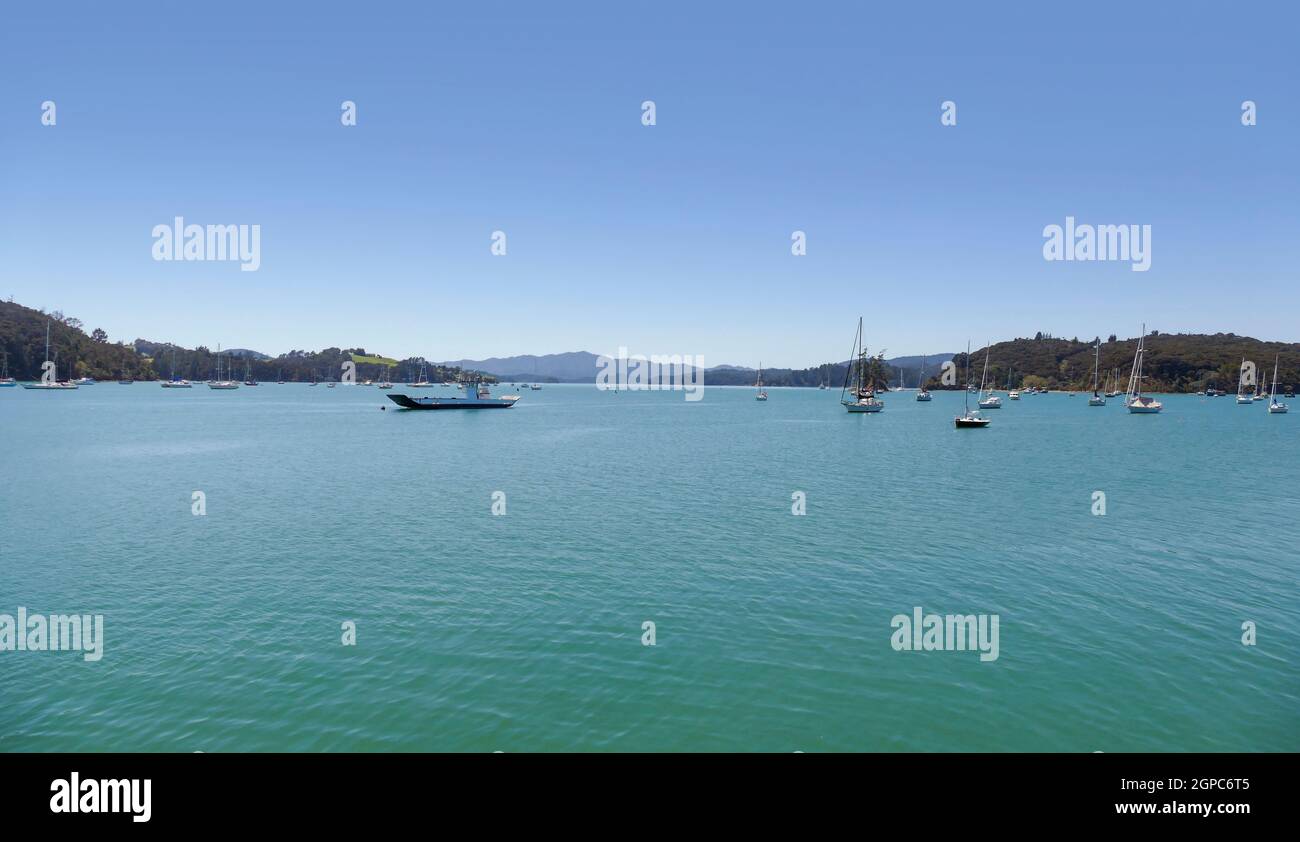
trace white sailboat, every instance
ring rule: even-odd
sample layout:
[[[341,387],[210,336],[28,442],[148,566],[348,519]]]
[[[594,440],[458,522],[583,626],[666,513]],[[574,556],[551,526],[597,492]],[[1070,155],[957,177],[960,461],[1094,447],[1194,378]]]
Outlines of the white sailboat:
[[[867,353],[864,342],[863,329],[863,321],[860,316],[859,323],[841,395],[841,403],[849,413],[873,413],[882,411],[885,404],[874,396],[873,384],[868,384],[868,374]],[[853,377],[856,361],[857,378],[855,383]]]
[[[1273,372],[1272,382],[1268,412],[1271,414],[1284,414],[1288,412],[1288,405],[1277,400],[1278,360],[1278,356],[1275,356],[1275,366]]]
[[[78,389],[77,383],[57,380],[57,351],[53,360],[50,357],[49,345],[50,341],[50,324],[47,318],[47,331],[45,355],[46,359],[42,367],[42,378],[39,382],[22,384],[24,389],[40,391],[65,391]]]
[[[922,361],[918,391],[915,400],[919,402],[928,402],[932,401],[932,396],[925,386],[925,366],[926,358],[923,356]]]
[[[954,418],[956,428],[983,428],[989,426],[991,419],[983,418],[978,411],[970,411],[969,402],[970,388],[964,393],[965,407],[964,414]],[[966,356],[966,375],[969,380],[969,366],[970,344],[968,339],[968,348]]]
[[[762,373],[761,360],[760,363],[756,384],[757,391],[756,400],[761,401],[768,401],[768,395],[766,391],[763,387],[762,378]]]
[[[1114,368],[1112,373],[1113,381],[1110,391],[1107,392],[1105,396],[1108,398],[1119,397],[1122,393],[1120,392],[1118,387],[1119,371],[1118,367]]]
[[[1088,402],[1088,406],[1105,406],[1107,398],[1099,390],[1098,377],[1099,379],[1099,362],[1100,342],[1095,348],[1094,383],[1093,393]]]
[[[1243,358],[1239,374],[1239,383],[1236,401],[1237,405],[1247,405],[1253,403],[1253,397],[1245,391],[1245,373],[1247,369],[1247,361]]]
[[[171,379],[167,381],[161,381],[161,388],[182,388],[187,389],[192,388],[192,384],[188,380],[176,377],[175,355],[175,347],[172,348]]]
[[[217,367],[216,375],[216,379],[207,382],[209,389],[218,390],[233,390],[239,388],[239,384],[228,379],[222,379],[221,358],[220,344],[218,348],[216,363]]]
[[[1145,324],[1142,325],[1142,333],[1135,354],[1125,404],[1131,414],[1151,414],[1160,413],[1163,404],[1153,398],[1141,395],[1141,382],[1143,378],[1142,370],[1145,351]]]
[[[978,407],[981,409],[1001,409],[1001,401],[991,386],[984,398],[978,401]],[[980,392],[984,394],[987,374],[987,370],[991,351],[991,341],[987,343],[986,352],[986,358],[980,384]]]
[[[0,387],[16,387],[16,380],[9,376],[7,361],[7,352],[3,352],[3,368],[0,372]]]

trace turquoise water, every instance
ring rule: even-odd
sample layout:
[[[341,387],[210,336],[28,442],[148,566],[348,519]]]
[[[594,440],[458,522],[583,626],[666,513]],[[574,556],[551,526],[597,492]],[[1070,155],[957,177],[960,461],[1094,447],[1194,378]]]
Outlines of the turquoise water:
[[[94,664],[71,652],[0,652],[0,750],[316,751],[371,750],[863,750],[1208,751],[1300,749],[1300,564],[1297,548],[1300,412],[1278,417],[1227,399],[1169,396],[1162,416],[1136,416],[1059,393],[1007,402],[988,430],[954,430],[960,392],[918,405],[910,393],[887,395],[883,414],[848,416],[834,391],[774,389],[764,405],[747,389],[709,389],[697,404],[676,393],[599,393],[590,386],[547,386],[505,412],[396,412],[377,389],[266,385],[227,392],[107,384],[55,395],[0,389],[0,612],[103,613],[104,657]],[[985,664],[974,651],[898,652],[890,647],[892,616],[925,611],[1000,615],[999,659]],[[357,646],[340,645],[342,621],[357,623]],[[1242,622],[1258,624],[1258,646],[1242,646]],[[641,645],[643,621],[656,623],[656,646]],[[794,491],[806,493],[807,515],[791,515]],[[191,514],[193,491],[206,494],[206,516]],[[493,491],[506,493],[506,515],[491,514]],[[1106,516],[1093,515],[1093,491],[1106,493]]]

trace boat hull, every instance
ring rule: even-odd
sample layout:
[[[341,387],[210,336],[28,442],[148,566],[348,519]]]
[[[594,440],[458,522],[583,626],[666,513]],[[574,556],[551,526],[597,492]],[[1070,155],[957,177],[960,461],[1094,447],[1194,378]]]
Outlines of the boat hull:
[[[404,394],[390,394],[385,396],[404,409],[421,410],[456,409],[480,409],[511,408],[518,398],[486,398],[420,397],[414,397]]]
[[[981,428],[989,426],[991,419],[971,418],[959,418],[954,419],[956,428]]]

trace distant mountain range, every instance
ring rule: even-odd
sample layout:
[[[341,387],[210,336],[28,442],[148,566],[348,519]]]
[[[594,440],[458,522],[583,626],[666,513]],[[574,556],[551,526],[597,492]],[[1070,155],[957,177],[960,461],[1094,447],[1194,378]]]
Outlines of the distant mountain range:
[[[445,361],[439,364],[490,373],[503,381],[593,382],[600,368],[600,355],[583,351],[546,355],[524,355],[476,360],[468,359]],[[803,369],[779,368],[763,368],[764,383],[773,386],[817,386],[825,379],[831,386],[839,386],[843,379],[847,363],[841,361]],[[953,353],[897,357],[885,361],[890,370],[891,378],[902,376],[907,385],[915,386],[919,378],[923,361],[927,376],[935,374],[944,361],[952,359]],[[705,368],[704,384],[709,385],[751,385],[756,381],[757,369],[741,366],[722,364]]]

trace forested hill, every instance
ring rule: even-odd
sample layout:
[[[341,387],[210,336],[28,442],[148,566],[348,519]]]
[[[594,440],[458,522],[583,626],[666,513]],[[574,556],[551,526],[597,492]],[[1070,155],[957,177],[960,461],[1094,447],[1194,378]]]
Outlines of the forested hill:
[[[1281,385],[1300,385],[1300,344],[1262,341],[1229,333],[1210,334],[1163,334],[1153,331],[1146,337],[1146,353],[1143,367],[1145,391],[1200,392],[1210,386],[1235,392],[1243,359],[1254,362],[1260,379],[1271,378],[1275,354],[1280,356],[1279,381]],[[1137,337],[1122,339],[1113,336],[1091,340],[1059,339],[1041,334],[999,343],[971,352],[970,380],[978,384],[988,350],[988,380],[1000,389],[1006,388],[1009,374],[1012,387],[1032,386],[1081,390],[1092,386],[1095,343],[1101,342],[1100,365],[1102,379],[1118,369],[1119,389],[1126,387],[1136,348]],[[965,354],[952,357],[959,370],[956,387],[960,387]],[[942,388],[937,375],[930,383],[931,388]]]
[[[201,382],[215,376],[217,353],[203,346],[191,350],[168,343],[138,339],[133,342],[110,342],[102,330],[85,331],[81,321],[58,312],[46,313],[10,302],[0,302],[0,351],[7,355],[9,375],[21,380],[39,380],[45,355],[45,334],[48,321],[50,332],[50,357],[56,361],[58,378],[91,377],[100,380],[131,378],[144,380],[177,377]],[[377,380],[388,374],[396,381],[419,378],[423,373],[432,381],[478,379],[478,375],[453,366],[434,365],[419,358],[397,360],[367,353],[364,349],[329,348],[321,351],[293,351],[274,358],[248,350],[223,351],[223,373],[241,381],[247,375],[261,381],[283,379],[287,381],[339,380],[346,361],[355,363],[357,380]]]
[[[84,376],[103,378],[126,376],[142,377],[151,376],[149,367],[130,343],[110,343],[102,330],[94,330],[88,335],[80,321],[56,311],[49,314],[10,302],[0,302],[0,356],[6,358],[9,375],[20,380],[39,380],[45,356],[46,327],[48,320],[50,337],[50,356],[57,364],[57,377],[67,379]]]

